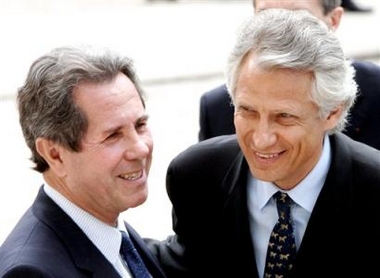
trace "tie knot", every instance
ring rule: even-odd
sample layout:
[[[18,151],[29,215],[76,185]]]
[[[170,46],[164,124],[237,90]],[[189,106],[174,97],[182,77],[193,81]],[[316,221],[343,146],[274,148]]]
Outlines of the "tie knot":
[[[277,204],[281,204],[290,206],[292,202],[292,199],[287,195],[289,194],[279,191],[277,191],[273,196]]]
[[[124,231],[121,231],[122,239],[121,247],[120,249],[121,253],[124,253],[134,249],[134,246],[129,237]]]
[[[289,194],[279,191],[277,191],[273,196],[275,201],[276,201],[278,213],[281,219],[285,218],[284,217],[289,219],[290,217],[290,207],[293,201],[292,200],[288,195]]]

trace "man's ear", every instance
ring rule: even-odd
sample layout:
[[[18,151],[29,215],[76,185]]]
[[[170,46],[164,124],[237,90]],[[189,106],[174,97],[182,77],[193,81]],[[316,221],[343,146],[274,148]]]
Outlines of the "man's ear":
[[[330,113],[326,118],[325,120],[326,128],[328,129],[332,129],[337,125],[340,120],[341,116],[343,112],[343,109],[341,105],[339,105],[332,111]]]
[[[341,7],[337,7],[331,11],[328,16],[329,24],[330,28],[335,31],[339,28],[341,21],[342,16],[344,12],[344,9]]]
[[[40,156],[41,156],[45,159],[49,166],[51,170],[55,172],[57,176],[63,176],[67,173],[66,172],[65,166],[62,159],[61,158],[61,152],[63,151],[63,147],[58,143],[57,143],[45,138],[39,137],[36,141],[36,149]]]

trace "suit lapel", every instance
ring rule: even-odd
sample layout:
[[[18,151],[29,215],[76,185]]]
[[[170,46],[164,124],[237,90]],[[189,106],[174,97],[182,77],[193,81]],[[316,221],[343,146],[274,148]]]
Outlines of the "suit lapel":
[[[315,266],[316,262],[320,265],[326,266],[333,263],[340,253],[347,248],[347,241],[343,239],[345,236],[345,229],[350,230],[349,226],[351,214],[349,213],[352,196],[350,196],[351,190],[352,173],[350,173],[351,153],[347,147],[344,139],[339,135],[330,136],[330,140],[332,148],[332,160],[327,177],[313,210],[310,218],[298,253],[296,266],[300,274],[298,277],[310,272]]]
[[[226,234],[231,240],[228,241],[227,245],[230,250],[228,254],[236,254],[231,258],[239,271],[235,274],[239,273],[245,277],[257,277],[256,261],[253,249],[253,245],[250,231],[249,216],[247,201],[247,186],[248,166],[241,152],[239,152],[229,171],[227,173],[222,184],[225,200],[222,212],[222,217],[228,225],[225,226]]]
[[[33,211],[37,218],[38,218],[53,230],[61,240],[71,255],[76,266],[84,271],[89,273],[93,277],[120,277],[114,268],[96,247],[87,237],[83,232],[68,215],[49,198],[41,187],[37,197],[33,205]]]

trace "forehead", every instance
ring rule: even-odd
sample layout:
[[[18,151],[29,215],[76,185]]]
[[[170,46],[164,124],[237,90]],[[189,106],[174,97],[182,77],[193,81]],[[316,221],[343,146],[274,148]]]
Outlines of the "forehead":
[[[125,75],[120,72],[115,78],[100,83],[94,82],[83,82],[74,89],[74,95],[76,102],[81,108],[84,111],[88,114],[98,115],[107,114],[111,114],[119,112],[119,110],[126,112],[131,111],[135,108],[139,109],[143,107],[142,101],[138,92],[132,81]]]
[[[243,62],[237,82],[235,96],[236,100],[240,98],[255,97],[262,99],[297,99],[301,101],[309,101],[311,96],[310,93],[313,87],[314,77],[313,72],[302,70],[296,70],[280,68],[276,69],[264,69],[255,62],[255,54],[251,53]]]
[[[322,10],[322,5],[320,0],[283,0],[285,1],[277,0],[256,0],[254,1],[255,5],[255,8],[256,12],[267,9],[272,8],[281,8],[293,10],[305,9],[311,12],[312,13],[317,11],[318,10]]]

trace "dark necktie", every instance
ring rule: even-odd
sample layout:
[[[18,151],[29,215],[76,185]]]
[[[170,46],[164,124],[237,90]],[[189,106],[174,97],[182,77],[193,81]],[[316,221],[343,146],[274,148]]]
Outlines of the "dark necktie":
[[[279,191],[273,195],[276,202],[279,218],[272,231],[269,241],[266,259],[264,278],[287,278],[289,272],[293,267],[296,254],[296,250],[293,229],[291,222],[290,210],[290,206],[292,202],[291,198],[285,193]]]
[[[122,242],[121,244],[120,253],[123,258],[127,263],[132,274],[134,278],[149,278],[150,276],[142,260],[132,242],[128,235],[123,231],[121,231],[122,237]]]

